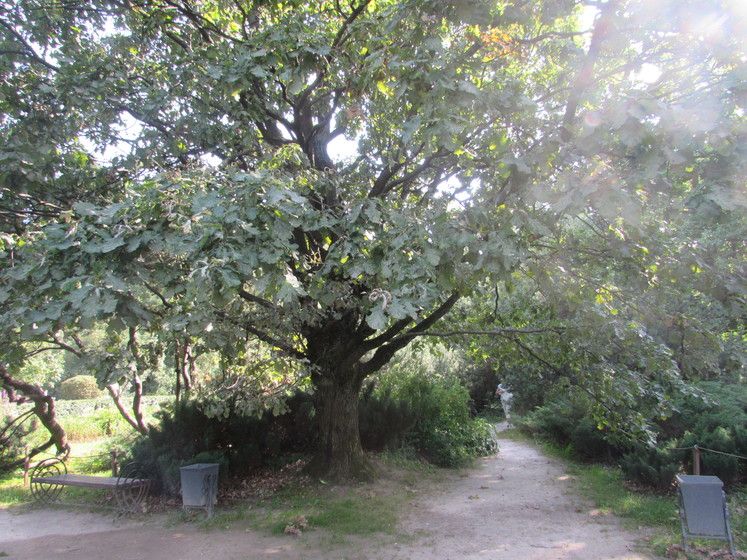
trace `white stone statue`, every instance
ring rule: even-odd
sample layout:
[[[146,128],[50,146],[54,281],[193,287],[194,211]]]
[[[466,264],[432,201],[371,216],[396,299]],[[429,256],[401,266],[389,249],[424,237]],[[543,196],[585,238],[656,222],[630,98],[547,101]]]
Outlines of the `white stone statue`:
[[[502,383],[498,385],[495,394],[498,397],[500,397],[501,404],[508,426],[512,426],[511,417],[511,412],[513,400],[513,393]]]

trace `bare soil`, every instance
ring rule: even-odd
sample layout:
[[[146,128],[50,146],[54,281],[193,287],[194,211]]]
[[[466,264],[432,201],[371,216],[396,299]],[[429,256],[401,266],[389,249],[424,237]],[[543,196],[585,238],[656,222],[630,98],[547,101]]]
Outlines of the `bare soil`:
[[[566,474],[562,464],[546,457],[527,444],[501,439],[499,454],[482,460],[472,470],[448,475],[437,487],[415,493],[396,533],[336,542],[317,529],[299,536],[268,536],[238,525],[229,530],[207,531],[185,524],[169,527],[161,516],[148,517],[147,521],[117,520],[104,515],[63,510],[36,509],[20,513],[0,510],[0,556],[4,552],[10,559],[98,560],[182,560],[215,559],[227,560],[270,559],[423,560],[473,559],[498,560],[644,560],[653,558],[638,549],[642,535],[624,530],[616,518],[602,514],[574,493],[572,477]]]

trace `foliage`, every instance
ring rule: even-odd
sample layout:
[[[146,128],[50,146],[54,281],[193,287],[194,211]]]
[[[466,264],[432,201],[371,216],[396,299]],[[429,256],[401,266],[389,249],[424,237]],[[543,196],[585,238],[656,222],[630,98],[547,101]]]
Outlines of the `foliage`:
[[[678,437],[678,447],[688,447],[694,445],[713,450],[747,457],[747,387],[743,384],[706,382],[697,385],[703,392],[703,399],[686,398],[677,404],[678,412],[664,427]],[[727,485],[747,480],[747,461],[730,456],[704,451],[702,455],[702,473],[719,476]],[[688,469],[691,469],[691,453],[684,457]]]
[[[48,351],[39,353],[28,358],[19,372],[18,377],[23,380],[35,383],[41,386],[50,388],[54,386],[65,377],[64,366],[64,352],[56,352]]]
[[[746,456],[745,427],[747,423],[747,395],[744,384],[728,384],[716,382],[698,383],[699,394],[680,395],[672,404],[673,416],[659,420],[655,428],[656,446],[647,445],[645,441],[601,429],[595,423],[592,403],[588,398],[558,396],[522,419],[522,428],[530,433],[568,448],[574,457],[590,460],[619,463],[626,478],[639,484],[662,490],[670,489],[677,472],[692,472],[692,454],[688,449],[695,445],[718,452]],[[701,464],[701,474],[716,475],[729,485],[745,481],[747,466],[735,457],[703,450]]]
[[[78,449],[83,442],[107,441],[109,447],[116,446],[122,451],[128,448],[134,434],[131,426],[127,424],[115,408],[109,398],[101,397],[97,399],[73,400],[61,400],[55,402],[56,415],[68,438],[73,444],[74,451]],[[171,401],[171,398],[157,397],[145,397],[143,411],[147,421],[151,420],[161,405]],[[43,443],[46,433],[38,424],[34,426],[29,426],[23,441],[23,445],[35,446]],[[16,414],[22,414],[30,410],[30,405],[22,405],[17,408]],[[103,449],[105,456],[109,449]]]
[[[309,450],[314,437],[311,419],[311,404],[308,395],[300,393],[288,400],[288,411],[278,417],[267,411],[260,416],[247,416],[237,413],[219,417],[209,416],[200,404],[193,401],[182,402],[177,406],[163,410],[157,414],[159,422],[145,437],[136,442],[132,450],[132,455],[159,483],[163,491],[172,494],[179,492],[179,467],[196,462],[207,457],[222,464],[226,475],[239,476],[268,463],[280,455]]]
[[[67,400],[95,399],[101,395],[101,392],[94,377],[89,375],[77,375],[62,382],[59,386],[58,391],[60,399]]]
[[[481,365],[472,365],[465,368],[459,375],[459,377],[468,390],[470,397],[470,405],[473,413],[478,414],[496,408],[500,408],[499,401],[495,394],[497,386],[499,382],[499,378],[497,373],[490,363],[486,363]]]
[[[407,437],[411,432],[417,421],[417,412],[409,406],[410,403],[393,395],[391,389],[377,389],[376,384],[371,383],[362,393],[359,405],[359,426],[361,441],[364,449],[379,451],[400,447],[404,445]]]
[[[563,284],[557,294],[584,307],[600,335],[570,352],[571,374],[598,397],[609,394],[604,422],[645,433],[652,408],[665,407],[676,363],[691,376],[711,371],[717,354],[739,371],[744,286],[739,227],[728,234],[729,215],[743,213],[745,68],[743,15],[734,2],[713,0],[704,8],[694,1],[602,2],[591,30],[582,29],[577,3],[559,0],[515,6],[502,2],[409,0],[249,4],[209,0],[160,3],[94,1],[86,11],[22,0],[1,14],[0,94],[2,154],[0,226],[2,359],[20,368],[33,343],[67,351],[100,366],[99,382],[141,387],[144,379],[187,344],[220,355],[224,372],[254,375],[246,360],[247,339],[261,340],[279,360],[294,360],[288,384],[310,374],[320,421],[319,460],[344,470],[360,458],[355,405],[361,386],[407,344],[433,327],[463,297],[521,271],[544,285]],[[657,333],[643,318],[609,317],[626,310],[616,286],[623,283],[667,311],[672,327]],[[679,298],[675,285],[682,268],[709,271],[691,282],[691,299]],[[106,324],[107,344],[89,351],[80,335]],[[691,322],[689,309],[718,311],[705,335]],[[355,157],[332,157],[330,147],[340,137],[355,145]],[[683,340],[700,348],[693,356],[672,349]],[[690,242],[695,237],[717,250],[710,256]],[[630,415],[631,404],[643,400],[649,410]],[[647,64],[660,72],[655,80],[643,79]],[[592,225],[580,231],[571,225],[578,218]],[[611,340],[629,347],[619,357]],[[713,19],[713,27],[688,24]]]
[[[586,396],[571,391],[570,395],[560,397],[533,411],[521,420],[522,429],[536,436],[556,443],[562,446],[569,446],[577,456],[589,460],[608,460],[619,451],[614,445],[608,442],[609,433],[605,433],[594,419],[590,399]]]
[[[456,377],[453,367],[458,361],[457,356],[441,346],[408,351],[378,378],[375,388],[371,387],[365,392],[361,409],[361,436],[364,443],[376,449],[397,447],[405,444],[410,445],[436,465],[451,467],[461,465],[475,457],[487,455],[496,450],[491,427],[486,421],[470,417],[469,394]]]
[[[654,489],[660,491],[670,491],[675,477],[682,469],[682,457],[685,453],[673,453],[670,449],[648,448],[639,445],[632,451],[624,455],[620,460],[620,467],[626,479]]]
[[[94,415],[103,409],[111,409],[113,405],[110,398],[106,397],[99,397],[95,399],[75,400],[58,400],[55,404],[57,412],[61,419],[65,420],[71,417],[80,417]],[[173,401],[173,397],[159,396],[145,396],[143,399],[143,405],[146,413],[152,413],[156,411],[162,406],[167,404]]]
[[[36,428],[36,423],[35,419],[28,423],[23,421],[19,422],[18,416],[8,415],[4,413],[0,417],[0,475],[12,470],[12,465],[25,456],[26,448],[28,444],[28,437]]]
[[[131,426],[127,424],[118,412],[112,408],[104,408],[96,410],[93,414],[81,416],[60,415],[60,423],[64,428],[69,439],[72,442],[88,441],[120,435],[127,434],[131,434]]]

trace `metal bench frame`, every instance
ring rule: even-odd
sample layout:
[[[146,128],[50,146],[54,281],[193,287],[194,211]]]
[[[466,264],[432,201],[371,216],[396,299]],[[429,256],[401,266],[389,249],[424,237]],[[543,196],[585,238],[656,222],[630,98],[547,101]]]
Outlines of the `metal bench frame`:
[[[69,486],[108,490],[113,492],[117,504],[116,509],[123,513],[135,513],[144,511],[145,502],[150,490],[151,482],[136,463],[131,463],[124,465],[118,477],[103,477],[99,476],[68,474],[66,464],[61,459],[49,459],[42,461],[33,468],[31,474],[30,488],[32,496],[38,503],[49,504],[55,503],[59,498],[65,486]]]

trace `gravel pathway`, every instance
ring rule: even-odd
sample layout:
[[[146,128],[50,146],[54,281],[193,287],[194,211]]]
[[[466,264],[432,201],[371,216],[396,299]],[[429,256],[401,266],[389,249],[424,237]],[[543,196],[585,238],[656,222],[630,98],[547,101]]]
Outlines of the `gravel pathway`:
[[[0,552],[15,560],[51,559],[56,560],[196,560],[200,559],[243,560],[259,559],[434,560],[645,560],[652,558],[637,549],[641,536],[625,531],[614,517],[602,515],[574,493],[572,478],[565,473],[562,463],[546,457],[528,444],[501,439],[499,454],[482,460],[475,467],[460,475],[449,476],[436,490],[418,496],[403,519],[396,537],[354,539],[352,544],[329,544],[320,531],[312,531],[299,538],[265,536],[249,529],[204,532],[187,526],[168,527],[158,520],[146,524],[129,521],[116,521],[101,515],[60,510],[35,510],[18,514],[0,509]]]

